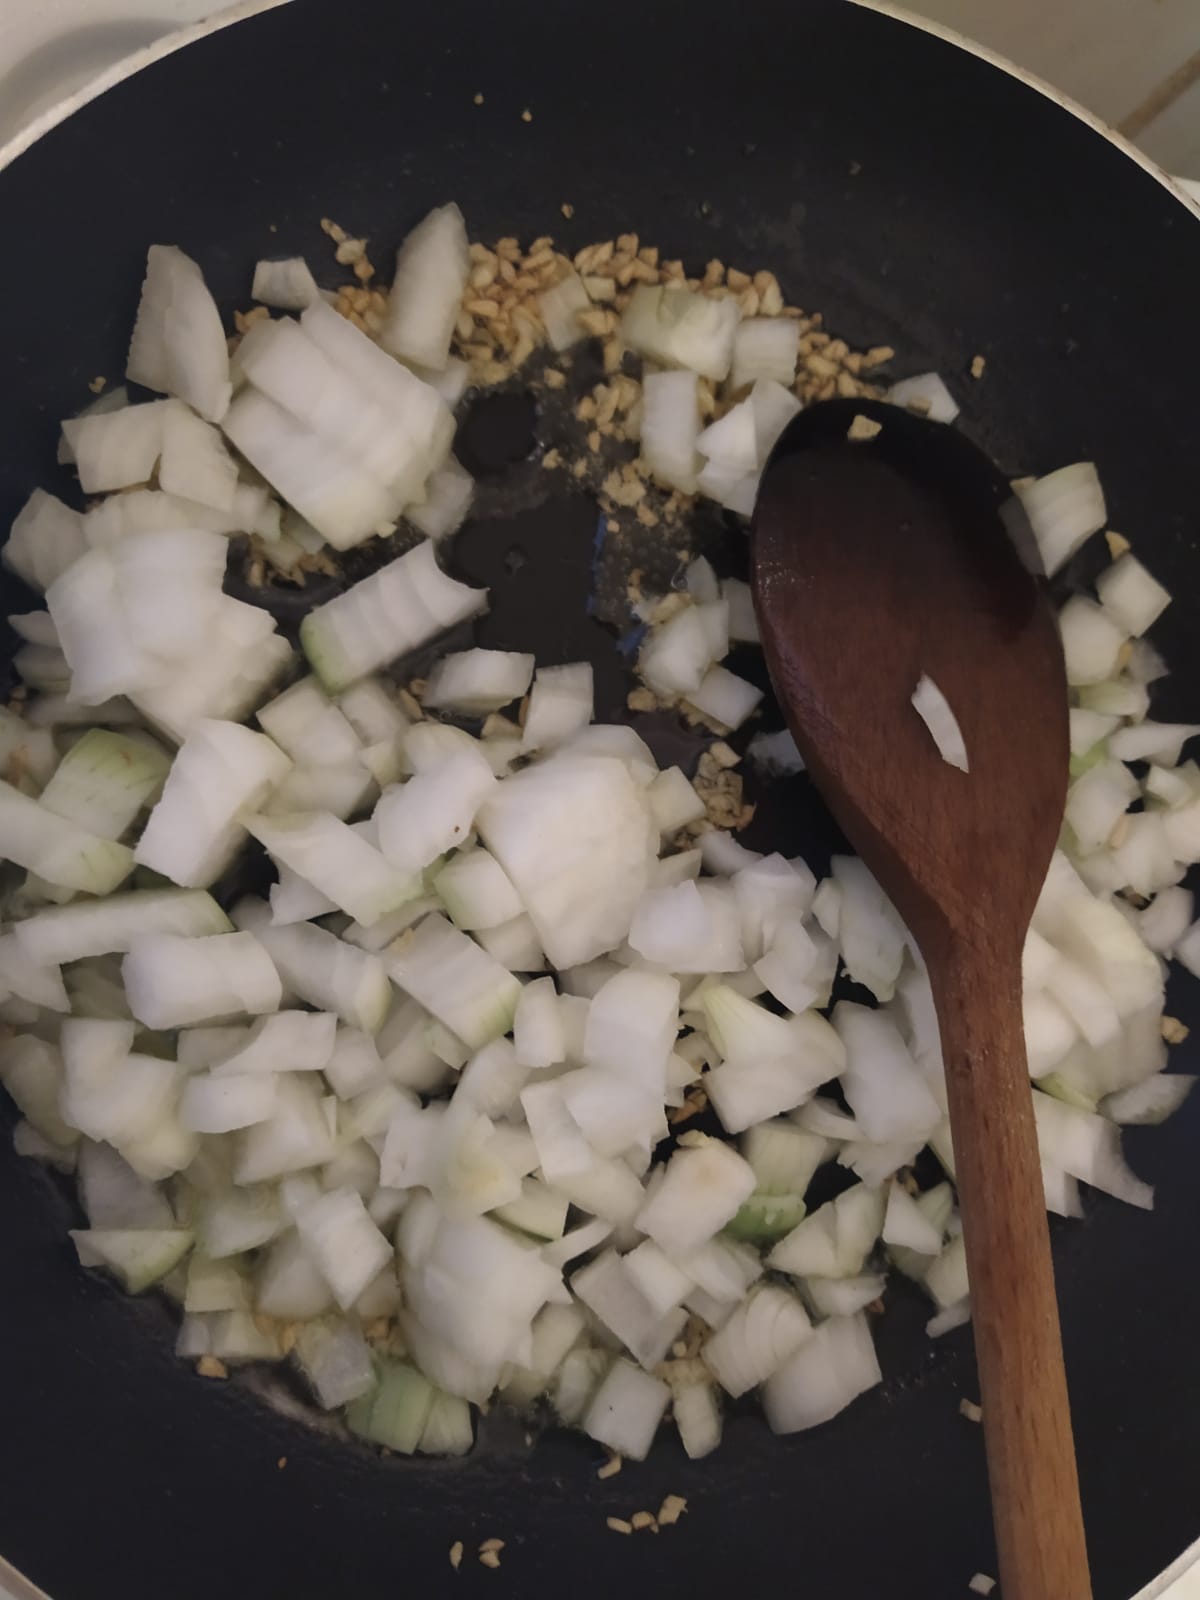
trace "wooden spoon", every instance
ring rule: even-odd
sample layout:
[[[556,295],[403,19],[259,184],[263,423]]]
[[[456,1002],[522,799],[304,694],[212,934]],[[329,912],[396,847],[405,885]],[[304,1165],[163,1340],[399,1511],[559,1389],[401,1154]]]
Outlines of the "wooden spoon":
[[[846,835],[878,878],[914,935],[927,965],[939,1018],[967,1260],[1003,1600],[1086,1600],[1091,1595],[1022,1017],[1021,948],[1061,825],[1069,762],[1066,684],[1059,633],[1039,580],[1028,571],[997,511],[1011,491],[993,464],[959,433],[878,402],[836,401],[805,410],[788,426],[763,475],[751,534],[754,597],[772,682],[808,769]],[[964,736],[970,772],[947,765],[910,699],[923,673],[943,692]],[[871,431],[857,417],[883,425],[871,439],[847,436]]]

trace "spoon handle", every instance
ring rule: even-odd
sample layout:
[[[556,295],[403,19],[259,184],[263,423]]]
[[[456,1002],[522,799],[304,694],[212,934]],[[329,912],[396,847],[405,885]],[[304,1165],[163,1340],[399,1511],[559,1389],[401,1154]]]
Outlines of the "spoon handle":
[[[1019,947],[1000,951],[959,938],[929,970],[941,1029],[958,1189],[963,1222],[1001,1587],[1005,1600],[1090,1600],[1090,1585],[1039,1154],[1024,1039]]]

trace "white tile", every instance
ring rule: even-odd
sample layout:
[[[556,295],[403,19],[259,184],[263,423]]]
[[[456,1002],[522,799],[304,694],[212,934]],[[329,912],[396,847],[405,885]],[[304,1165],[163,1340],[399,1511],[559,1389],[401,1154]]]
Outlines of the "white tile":
[[[1137,108],[1165,79],[1200,48],[1200,4],[1192,0],[984,0],[906,0],[913,11],[956,29],[1001,53],[1064,90],[1106,120],[1116,125]]]

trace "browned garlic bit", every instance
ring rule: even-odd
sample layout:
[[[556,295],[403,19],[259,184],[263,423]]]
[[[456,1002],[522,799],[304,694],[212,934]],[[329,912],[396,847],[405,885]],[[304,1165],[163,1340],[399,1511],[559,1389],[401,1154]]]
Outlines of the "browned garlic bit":
[[[665,1498],[658,1512],[657,1521],[660,1526],[669,1526],[678,1522],[680,1517],[687,1511],[687,1501],[684,1497],[669,1493]]]

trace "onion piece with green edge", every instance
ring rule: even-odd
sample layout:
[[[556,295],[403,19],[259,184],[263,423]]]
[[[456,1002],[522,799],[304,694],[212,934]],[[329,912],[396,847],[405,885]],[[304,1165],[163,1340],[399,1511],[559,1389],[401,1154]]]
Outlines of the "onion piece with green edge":
[[[301,626],[301,644],[314,670],[328,691],[337,692],[428,642],[440,633],[487,607],[487,590],[470,588],[448,577],[438,566],[432,544],[421,544],[329,601],[308,612]]]
[[[433,914],[402,936],[387,952],[388,970],[394,982],[460,1037],[473,1050],[510,1030],[521,986],[518,981],[466,935],[439,916]]]
[[[96,1229],[70,1229],[70,1234],[82,1266],[100,1267],[110,1272],[129,1294],[141,1293],[168,1275],[188,1253],[194,1241],[192,1231],[182,1229],[138,1230]]]
[[[56,814],[11,785],[0,780],[0,859],[11,861],[61,888],[99,895],[110,893],[128,877],[134,866],[134,853],[124,845],[100,836]]]

